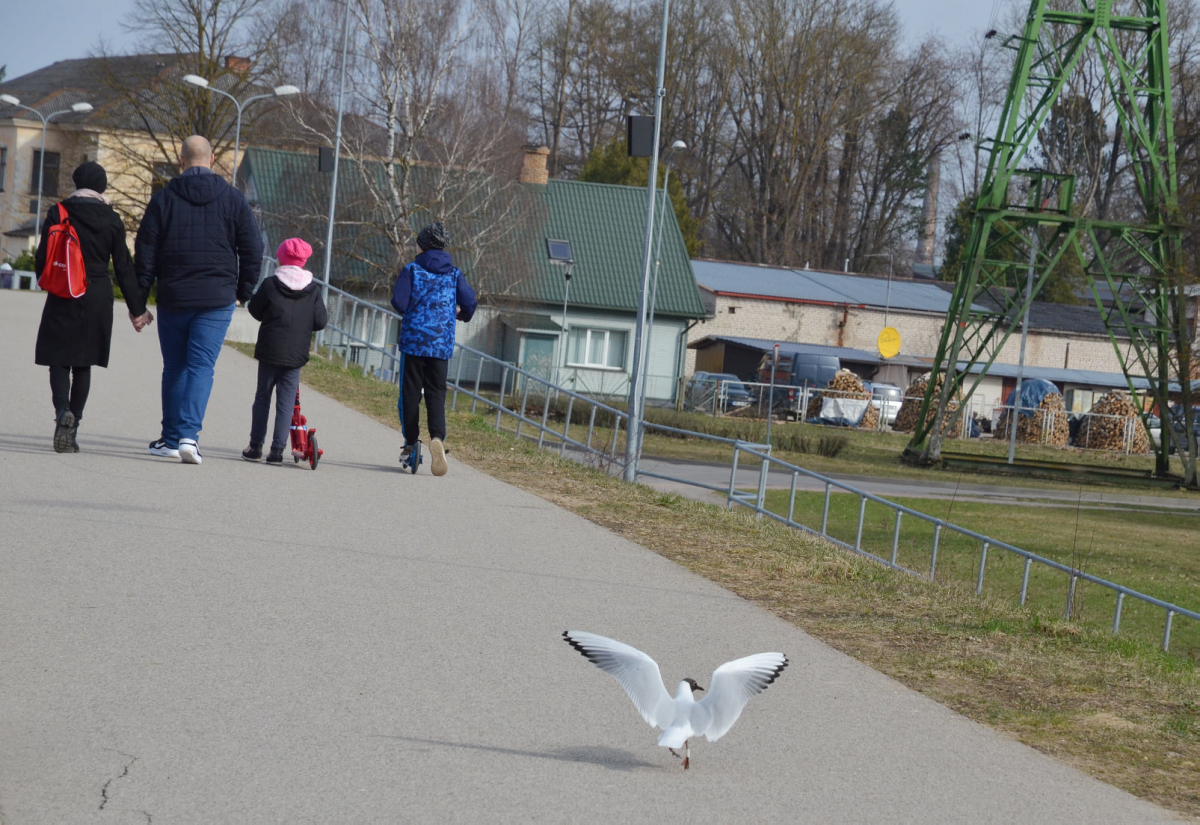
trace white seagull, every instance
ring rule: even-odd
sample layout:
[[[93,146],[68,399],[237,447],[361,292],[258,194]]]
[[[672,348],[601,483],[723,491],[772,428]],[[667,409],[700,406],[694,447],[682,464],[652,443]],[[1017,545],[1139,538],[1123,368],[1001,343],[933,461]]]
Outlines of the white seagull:
[[[688,769],[690,759],[689,738],[703,734],[712,743],[729,731],[749,700],[766,689],[789,664],[785,655],[775,652],[756,654],[725,663],[713,671],[707,696],[697,703],[693,694],[704,689],[689,677],[681,681],[674,699],[667,693],[657,664],[651,657],[636,648],[603,636],[581,631],[564,631],[563,638],[593,664],[618,680],[647,723],[663,730],[656,744],[667,748],[678,758],[675,748],[684,747],[683,768]]]

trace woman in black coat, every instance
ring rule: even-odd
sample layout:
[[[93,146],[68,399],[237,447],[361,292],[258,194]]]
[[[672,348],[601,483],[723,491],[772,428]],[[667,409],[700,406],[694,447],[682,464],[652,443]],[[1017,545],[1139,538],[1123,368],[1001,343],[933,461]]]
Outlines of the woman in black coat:
[[[56,452],[78,452],[76,433],[90,389],[92,365],[107,367],[112,333],[114,294],[108,268],[110,259],[132,318],[151,320],[139,289],[125,238],[125,226],[103,193],[107,186],[106,171],[96,162],[85,162],[72,173],[76,189],[62,204],[78,236],[87,278],[85,294],[76,300],[47,293],[35,349],[35,363],[49,367],[52,398],[56,419],[54,446]],[[36,272],[41,273],[45,265],[48,230],[59,223],[58,208],[55,204],[44,223],[36,256]]]

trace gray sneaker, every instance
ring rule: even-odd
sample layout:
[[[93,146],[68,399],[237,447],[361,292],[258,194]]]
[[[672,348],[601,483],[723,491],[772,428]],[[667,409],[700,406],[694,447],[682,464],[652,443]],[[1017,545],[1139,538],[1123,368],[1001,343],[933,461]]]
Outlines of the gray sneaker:
[[[431,473],[435,476],[442,476],[446,474],[448,470],[448,464],[446,458],[446,451],[443,443],[441,439],[435,438],[430,441],[431,465]]]

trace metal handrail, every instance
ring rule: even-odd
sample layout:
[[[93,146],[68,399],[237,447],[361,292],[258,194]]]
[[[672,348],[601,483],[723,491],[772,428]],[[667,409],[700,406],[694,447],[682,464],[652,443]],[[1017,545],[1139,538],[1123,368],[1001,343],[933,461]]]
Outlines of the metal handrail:
[[[670,481],[725,494],[728,508],[737,504],[785,525],[817,536],[891,568],[915,576],[935,580],[938,544],[943,529],[981,542],[981,556],[975,593],[982,594],[988,549],[995,547],[1015,554],[1026,560],[1019,604],[1025,605],[1031,565],[1035,563],[1070,576],[1067,617],[1071,617],[1076,583],[1081,579],[1116,592],[1118,598],[1111,632],[1119,633],[1123,600],[1127,596],[1167,611],[1161,648],[1168,651],[1173,617],[1178,615],[1200,621],[1200,614],[993,538],[861,490],[849,484],[770,456],[768,445],[761,445],[645,421],[646,428],[731,446],[733,453],[729,486],[724,487],[639,469],[638,476]],[[568,446],[592,455],[603,457],[617,467],[624,468],[624,462],[615,451],[622,420],[628,429],[628,412],[555,384],[551,380],[456,341],[455,353],[471,355],[480,359],[473,390],[464,385],[461,374],[464,361],[460,356],[458,376],[447,384],[454,389],[452,409],[456,408],[459,393],[473,399],[472,412],[480,402],[496,412],[495,429],[502,429],[502,417],[507,414],[516,420],[516,435],[522,438],[522,427],[529,426],[538,431],[537,447],[545,448],[545,436],[552,436],[562,456]],[[908,515],[934,525],[934,536],[928,575],[898,564],[897,560],[902,515]],[[861,546],[866,502],[870,501],[890,508],[897,514],[891,559],[867,551]],[[861,497],[854,545],[831,536],[827,531],[830,495],[835,488]],[[825,484],[825,497],[821,528],[817,530],[792,519],[797,478],[802,475]],[[789,513],[786,517],[764,508],[766,481],[773,466],[792,473]],[[316,346],[328,346],[330,358],[335,347],[346,347],[345,360],[348,364],[350,342],[356,343],[399,365],[400,356],[343,328],[333,319],[325,330],[337,333],[342,340]],[[744,453],[760,461],[758,490],[752,494],[739,491],[735,485],[740,454]],[[589,404],[592,410],[586,442],[569,437],[574,402]],[[613,416],[612,444],[607,451],[591,444],[597,410]],[[480,392],[482,367],[486,362],[501,370],[500,393],[495,400]],[[400,321],[401,315],[330,285],[330,292],[353,303],[351,319],[355,319],[358,305]],[[562,432],[547,425],[551,393],[569,399]],[[541,421],[524,415],[531,383],[543,386],[543,409]],[[514,380],[525,379],[520,409],[505,407],[504,396],[510,373]],[[374,330],[374,318],[368,328]]]
[[[1028,562],[1033,562],[1066,574],[1071,578],[1069,591],[1073,594],[1076,581],[1084,580],[1113,591],[1119,594],[1113,625],[1113,634],[1118,632],[1124,595],[1167,611],[1162,647],[1165,652],[1169,647],[1172,620],[1176,614],[1200,621],[1200,613],[1137,591],[977,532],[855,488],[850,485],[771,456],[743,442],[735,444],[735,467],[737,453],[745,453],[759,459],[763,466],[773,466],[826,483],[826,514],[828,509],[828,498],[831,488],[836,487],[860,497],[863,503],[872,501],[935,526],[935,546],[928,579],[934,580],[936,568],[936,543],[939,532],[944,529],[982,542],[981,560],[976,589],[977,594],[981,593],[987,550],[994,547],[1014,553],[1027,561],[1022,587],[1021,604],[1025,604],[1029,573]],[[764,508],[761,495],[752,505],[744,499],[731,500],[770,518],[814,534],[895,568],[920,576],[914,571],[896,563],[895,558],[888,560],[863,550],[860,543],[854,546],[829,536],[824,526],[820,532]],[[860,506],[856,533],[861,537],[865,508]],[[899,529],[893,535],[894,546],[899,542]],[[793,482],[792,499],[796,495]],[[1071,607],[1068,603],[1068,620]]]

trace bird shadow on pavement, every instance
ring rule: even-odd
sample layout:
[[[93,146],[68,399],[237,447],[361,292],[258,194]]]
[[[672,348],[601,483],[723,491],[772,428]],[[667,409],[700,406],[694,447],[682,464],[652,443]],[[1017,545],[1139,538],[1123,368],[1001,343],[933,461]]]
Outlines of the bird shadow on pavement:
[[[545,751],[536,751],[411,737],[377,734],[380,738],[445,747],[474,750],[498,754],[568,762],[593,764],[613,770],[628,771],[645,768],[654,769],[662,769],[661,765],[643,761],[628,751],[600,746],[574,746]]]

